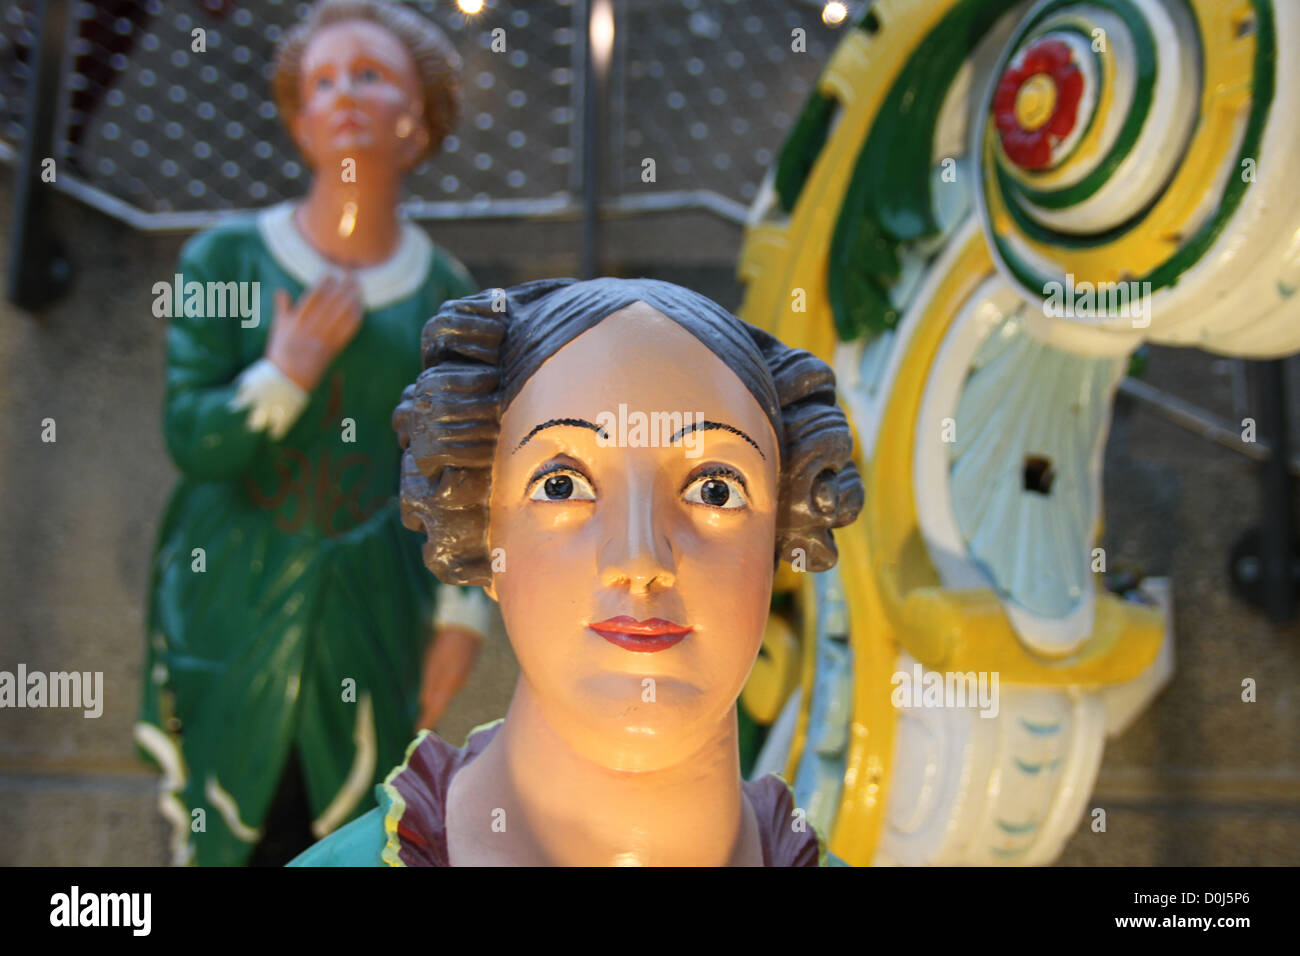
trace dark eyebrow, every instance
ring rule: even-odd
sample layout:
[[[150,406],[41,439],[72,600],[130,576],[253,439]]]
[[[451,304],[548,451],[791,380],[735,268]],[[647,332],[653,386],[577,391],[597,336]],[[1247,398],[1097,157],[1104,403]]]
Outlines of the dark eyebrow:
[[[692,431],[700,431],[721,430],[737,435],[753,446],[763,460],[767,459],[754,440],[741,430],[728,424],[705,420],[685,426],[677,432],[670,439],[670,443],[675,442],[686,434]]]
[[[540,432],[548,428],[560,426],[581,427],[589,429],[597,433],[602,438],[609,438],[603,427],[579,418],[560,418],[546,421],[534,427],[520,442],[512,452],[512,454],[518,451],[533,437]]]

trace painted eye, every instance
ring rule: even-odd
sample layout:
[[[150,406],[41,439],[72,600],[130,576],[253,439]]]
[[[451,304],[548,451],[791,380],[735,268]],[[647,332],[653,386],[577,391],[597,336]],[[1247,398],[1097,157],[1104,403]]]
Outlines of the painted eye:
[[[378,71],[372,68],[367,68],[360,71],[357,75],[358,81],[367,83],[376,82],[381,78]]]
[[[534,479],[529,500],[550,501],[595,501],[594,491],[586,478],[576,471],[566,469],[562,471],[553,471]]]
[[[328,77],[321,77],[316,80],[316,87],[317,91],[322,91],[330,89],[332,86],[332,80]]]
[[[747,503],[740,482],[722,475],[706,475],[696,479],[685,489],[685,501],[717,508],[732,510],[744,508]]]

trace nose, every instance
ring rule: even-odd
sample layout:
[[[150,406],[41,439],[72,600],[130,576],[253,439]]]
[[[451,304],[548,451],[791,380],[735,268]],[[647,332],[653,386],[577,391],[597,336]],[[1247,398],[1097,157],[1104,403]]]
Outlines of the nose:
[[[606,501],[610,527],[601,548],[598,570],[602,584],[607,587],[626,587],[631,594],[641,596],[672,588],[675,583],[675,559],[671,543],[658,516],[653,493],[649,487],[632,487],[622,502]]]
[[[336,101],[343,101],[347,103],[353,103],[356,92],[356,81],[350,70],[343,69],[338,72],[335,88]]]

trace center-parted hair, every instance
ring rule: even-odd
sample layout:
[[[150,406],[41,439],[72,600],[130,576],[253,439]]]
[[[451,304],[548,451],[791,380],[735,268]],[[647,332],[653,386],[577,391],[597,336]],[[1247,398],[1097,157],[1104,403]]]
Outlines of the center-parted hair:
[[[529,379],[549,357],[612,314],[638,301],[650,305],[693,335],[733,371],[759,403],[771,423],[781,449],[775,559],[788,561],[801,548],[810,572],[832,568],[838,556],[830,530],[853,522],[862,506],[865,492],[852,458],[852,435],[835,397],[835,376],[828,365],[810,353],[789,347],[696,292],[658,280],[602,278],[587,281],[568,279],[541,280],[446,302],[426,324],[422,336],[423,373],[404,392],[392,419],[402,447],[401,510],[404,525],[427,535],[423,560],[442,583],[485,586],[492,580],[487,537],[491,478],[502,415]]]

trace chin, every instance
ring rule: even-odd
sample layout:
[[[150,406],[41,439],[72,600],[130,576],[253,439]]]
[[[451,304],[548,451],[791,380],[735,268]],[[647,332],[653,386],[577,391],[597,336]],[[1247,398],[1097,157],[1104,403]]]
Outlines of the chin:
[[[340,133],[331,140],[331,148],[338,157],[344,157],[357,152],[374,152],[376,148],[375,138],[371,133],[362,131]]]
[[[583,680],[572,691],[571,699],[577,703],[577,712],[570,712],[565,735],[575,748],[594,761],[613,770],[628,772],[648,772],[672,766],[694,755],[729,713],[735,701],[719,701],[706,691],[687,682],[663,677],[655,678],[654,700],[644,700],[642,678],[620,673],[598,673]]]

